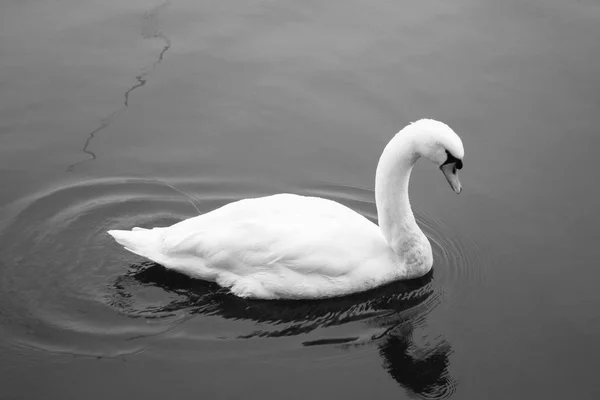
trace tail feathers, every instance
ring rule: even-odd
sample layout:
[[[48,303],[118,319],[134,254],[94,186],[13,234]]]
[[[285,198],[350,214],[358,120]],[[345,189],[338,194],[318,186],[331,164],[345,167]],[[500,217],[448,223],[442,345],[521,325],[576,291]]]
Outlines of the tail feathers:
[[[160,264],[162,243],[160,229],[155,229],[151,230],[140,228],[134,228],[130,231],[122,230],[111,230],[107,232],[109,234],[128,251],[156,262]]]

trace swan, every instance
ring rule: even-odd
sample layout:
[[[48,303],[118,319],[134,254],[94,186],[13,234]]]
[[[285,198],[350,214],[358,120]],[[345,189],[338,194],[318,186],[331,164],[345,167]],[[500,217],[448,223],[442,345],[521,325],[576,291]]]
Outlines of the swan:
[[[375,180],[375,196],[379,226],[350,208],[331,200],[285,193],[262,197],[239,200],[207,213],[177,223],[171,226],[148,229],[110,230],[109,234],[128,251],[191,277],[215,282],[240,297],[263,299],[314,299],[342,296],[371,289],[396,280],[403,280],[421,277],[431,269],[433,262],[431,245],[415,221],[408,197],[409,178],[414,164],[421,156],[438,165],[455,193],[463,190],[457,174],[463,165],[464,149],[460,137],[445,123],[429,119],[422,119],[408,125],[395,135],[384,149],[377,166]]]

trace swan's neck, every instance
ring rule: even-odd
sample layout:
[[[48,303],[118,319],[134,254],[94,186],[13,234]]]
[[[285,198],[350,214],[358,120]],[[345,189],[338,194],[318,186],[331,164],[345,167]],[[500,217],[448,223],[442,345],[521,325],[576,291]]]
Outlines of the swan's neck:
[[[414,165],[420,156],[416,151],[411,132],[400,132],[390,141],[384,150],[378,164],[376,175],[375,190],[376,202],[380,229],[389,245],[400,258],[402,262],[407,263],[409,258],[417,258],[417,264],[430,264],[424,267],[430,268],[431,249],[428,241],[416,223],[409,200],[408,192],[410,175]],[[415,249],[422,252],[418,254],[414,254]]]

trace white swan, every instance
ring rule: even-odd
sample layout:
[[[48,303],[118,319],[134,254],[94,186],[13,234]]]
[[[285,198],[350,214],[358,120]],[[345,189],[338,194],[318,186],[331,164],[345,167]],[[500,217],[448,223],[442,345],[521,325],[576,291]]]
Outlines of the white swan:
[[[168,227],[148,229],[135,228],[131,231],[115,230],[107,232],[128,250],[178,272],[197,278],[216,282],[238,296],[265,299],[309,299],[339,296],[370,289],[392,281],[420,277],[431,269],[433,261],[430,243],[417,225],[409,203],[408,190],[410,173],[417,158],[424,157],[439,165],[455,193],[462,191],[456,170],[461,168],[464,151],[462,142],[453,130],[441,122],[423,119],[409,125],[396,134],[383,151],[376,170],[375,193],[379,226],[344,205],[323,198],[284,194],[242,200],[228,204],[212,212],[185,220]]]

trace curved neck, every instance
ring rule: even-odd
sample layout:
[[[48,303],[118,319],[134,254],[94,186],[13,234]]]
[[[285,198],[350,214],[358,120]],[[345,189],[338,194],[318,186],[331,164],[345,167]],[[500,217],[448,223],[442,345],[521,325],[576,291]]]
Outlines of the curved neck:
[[[410,175],[414,164],[420,156],[415,149],[414,142],[409,133],[400,131],[388,144],[385,148],[378,163],[376,174],[375,193],[379,225],[386,240],[396,254],[400,255],[404,253],[405,246],[414,243],[414,239],[421,239],[423,235],[415,220],[409,201],[408,191]]]

